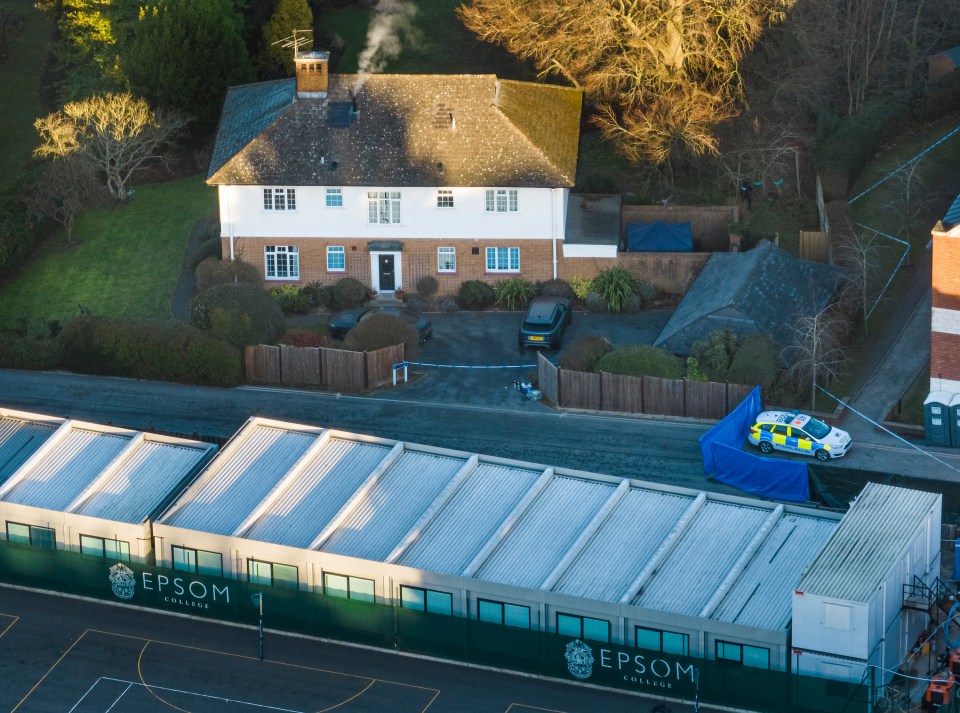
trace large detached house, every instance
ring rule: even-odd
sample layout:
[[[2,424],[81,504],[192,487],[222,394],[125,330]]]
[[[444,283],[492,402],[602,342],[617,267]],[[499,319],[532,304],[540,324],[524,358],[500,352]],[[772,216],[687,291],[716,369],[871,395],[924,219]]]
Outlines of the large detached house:
[[[266,281],[331,283],[344,276],[354,276],[381,293],[414,288],[419,277],[433,274],[448,293],[468,279],[496,280],[519,275],[534,281],[560,276],[571,189],[575,179],[582,97],[580,90],[500,79],[492,75],[330,75],[327,52],[308,52],[296,56],[296,78],[232,87],[226,97],[206,182],[218,186],[223,255],[259,266]],[[616,258],[616,245],[571,239],[567,256]]]

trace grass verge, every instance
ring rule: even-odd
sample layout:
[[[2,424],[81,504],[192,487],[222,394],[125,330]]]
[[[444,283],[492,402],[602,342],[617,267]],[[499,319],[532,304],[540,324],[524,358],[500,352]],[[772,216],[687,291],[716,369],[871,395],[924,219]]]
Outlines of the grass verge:
[[[75,230],[76,245],[66,246],[61,231],[39,248],[38,255],[20,274],[15,281],[0,290],[0,325],[14,324],[23,319],[34,320],[66,319],[78,315],[81,304],[95,315],[171,319],[171,301],[181,269],[184,253],[193,223],[216,207],[216,191],[204,185],[200,175],[168,182],[138,186],[128,203],[89,211],[77,219]]]

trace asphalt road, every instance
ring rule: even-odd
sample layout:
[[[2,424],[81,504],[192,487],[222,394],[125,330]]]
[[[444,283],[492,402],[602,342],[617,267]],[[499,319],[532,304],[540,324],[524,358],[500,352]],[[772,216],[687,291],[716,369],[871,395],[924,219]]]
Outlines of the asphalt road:
[[[250,711],[291,713],[335,710],[344,713],[528,713],[550,711],[557,713],[638,713],[691,711],[692,706],[538,678],[513,675],[377,650],[265,632],[264,662],[259,660],[256,630],[0,586],[0,700],[0,710],[21,713],[167,713],[172,710],[212,713]]]

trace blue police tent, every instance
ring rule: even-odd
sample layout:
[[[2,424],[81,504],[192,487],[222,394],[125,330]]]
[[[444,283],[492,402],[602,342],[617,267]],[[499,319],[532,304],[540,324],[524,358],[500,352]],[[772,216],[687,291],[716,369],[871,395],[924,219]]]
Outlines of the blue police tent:
[[[693,246],[690,223],[669,224],[659,220],[653,223],[627,223],[626,227],[628,252],[693,252]]]
[[[741,450],[742,446],[753,420],[762,410],[759,385],[726,417],[700,438],[700,444],[705,474],[717,480],[749,493],[768,498],[793,502],[809,502],[809,482],[807,464],[783,459],[760,456]]]

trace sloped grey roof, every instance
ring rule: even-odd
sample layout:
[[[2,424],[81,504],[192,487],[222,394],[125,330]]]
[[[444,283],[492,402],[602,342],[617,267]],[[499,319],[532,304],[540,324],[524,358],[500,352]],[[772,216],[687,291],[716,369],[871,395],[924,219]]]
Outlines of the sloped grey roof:
[[[327,96],[296,97],[294,79],[230,88],[226,97],[207,179],[209,184],[379,186],[493,186],[548,187],[572,186],[575,179],[582,95],[579,90],[534,83],[499,80],[493,75],[369,75],[357,91],[358,114],[349,113],[350,92],[359,84],[357,75],[331,75]]]
[[[827,305],[835,292],[839,276],[838,271],[831,266],[797,259],[767,241],[763,241],[754,249],[744,253],[717,253],[712,256],[655,341],[655,345],[680,354],[689,354],[694,341],[706,338],[714,330],[730,330],[741,336],[757,333],[766,334],[783,347],[791,338],[790,325],[799,315],[815,313]]]
[[[955,225],[960,224],[960,195],[958,195],[947,211],[942,221],[946,230],[952,229]]]

